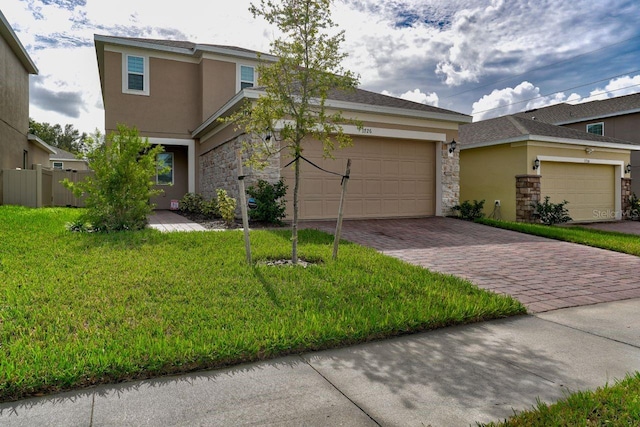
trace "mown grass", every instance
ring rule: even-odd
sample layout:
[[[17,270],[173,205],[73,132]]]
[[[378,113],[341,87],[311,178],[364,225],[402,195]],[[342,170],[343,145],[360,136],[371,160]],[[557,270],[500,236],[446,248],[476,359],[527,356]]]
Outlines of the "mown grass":
[[[317,263],[306,268],[246,265],[242,232],[163,233],[152,230],[106,234],[70,233],[64,224],[77,218],[80,211],[68,209],[30,209],[0,205],[0,400],[9,400],[37,394],[90,385],[222,366],[298,352],[339,346],[394,335],[524,313],[526,308],[512,298],[492,294],[458,278],[434,273],[382,255],[370,249],[353,244],[342,244],[338,261],[331,261],[332,236],[313,230],[300,231],[300,257]],[[252,231],[253,258],[263,260],[290,257],[290,231]]]
[[[497,423],[481,424],[486,427],[540,427],[563,426],[600,426],[623,427],[640,425],[640,373],[635,373],[618,382],[612,386],[606,386],[593,391],[577,392],[551,405],[540,402],[531,410],[520,413],[502,422]]]
[[[640,256],[640,239],[638,236],[615,232],[591,229],[577,226],[564,227],[536,224],[520,223],[487,219],[478,219],[479,223],[496,227],[549,238],[557,240],[566,241],[633,255]]]

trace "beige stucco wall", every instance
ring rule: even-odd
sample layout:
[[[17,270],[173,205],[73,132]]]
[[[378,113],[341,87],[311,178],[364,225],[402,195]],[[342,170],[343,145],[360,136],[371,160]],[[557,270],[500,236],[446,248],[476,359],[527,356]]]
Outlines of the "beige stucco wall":
[[[493,212],[495,200],[500,200],[501,204],[500,212],[503,220],[516,221],[516,198],[515,175],[537,174],[533,169],[533,162],[539,156],[546,156],[575,159],[581,163],[603,161],[620,161],[628,164],[630,157],[629,150],[609,149],[592,147],[594,151],[590,155],[584,150],[589,146],[529,141],[523,142],[462,150],[460,154],[460,201],[486,200],[484,212],[487,216]],[[544,162],[541,166],[541,177],[544,181]]]
[[[193,130],[200,124],[199,93],[200,88],[198,64],[151,57],[149,59],[149,95],[127,94],[122,92],[122,53],[105,51],[104,60],[105,85],[104,90],[105,114],[105,129],[107,133],[116,130],[118,123],[137,127],[142,136],[165,138],[190,138]]]
[[[199,66],[199,71],[201,86],[201,107],[200,118],[202,123],[217,111],[236,94],[236,71],[237,67],[235,62],[227,62],[208,59],[203,59]]]
[[[515,176],[532,172],[526,169],[526,160],[527,152],[525,146],[513,147],[510,143],[494,146],[461,150],[460,155],[460,202],[478,200],[485,200],[484,213],[488,216],[493,212],[495,200],[500,200],[500,212],[503,220],[515,221],[516,212],[515,193]]]
[[[23,167],[23,154],[25,150],[29,151],[30,149],[27,139],[29,111],[29,74],[25,69],[3,37],[0,38],[0,169],[14,169]],[[32,158],[35,153],[29,153],[29,163],[32,163]],[[2,200],[2,186],[0,181],[0,204]]]

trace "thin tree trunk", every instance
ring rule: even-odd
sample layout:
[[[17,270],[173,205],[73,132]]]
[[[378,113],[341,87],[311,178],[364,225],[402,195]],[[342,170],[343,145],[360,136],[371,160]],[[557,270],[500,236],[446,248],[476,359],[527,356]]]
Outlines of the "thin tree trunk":
[[[294,162],[295,178],[293,201],[293,210],[292,235],[292,261],[294,265],[298,263],[297,242],[298,244],[298,216],[299,212],[298,197],[299,188],[300,172],[300,161],[298,156]]]

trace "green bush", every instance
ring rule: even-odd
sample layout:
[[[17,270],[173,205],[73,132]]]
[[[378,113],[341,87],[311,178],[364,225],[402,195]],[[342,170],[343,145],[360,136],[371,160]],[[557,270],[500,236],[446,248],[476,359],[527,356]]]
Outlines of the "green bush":
[[[640,218],[640,198],[637,197],[635,193],[634,193],[629,197],[630,209],[630,210],[627,216],[628,219],[635,220],[639,220]]]
[[[472,221],[476,219],[483,218],[485,214],[482,212],[484,205],[485,201],[484,199],[480,201],[474,200],[473,203],[469,202],[468,200],[459,205],[454,206],[452,210],[459,212],[459,217],[463,219]]]
[[[202,212],[202,204],[204,203],[204,199],[202,195],[195,193],[186,193],[179,202],[179,211],[186,213],[198,214]]]
[[[536,202],[531,205],[534,209],[532,216],[541,222],[546,225],[552,225],[561,223],[565,223],[572,220],[568,213],[568,209],[564,206],[569,203],[565,200],[560,203],[550,203],[550,196],[546,196],[543,203]]]
[[[66,179],[61,183],[72,191],[77,198],[85,194],[86,213],[81,217],[81,222],[88,223],[93,231],[108,232],[127,230],[139,230],[146,227],[148,214],[151,214],[154,206],[148,201],[163,190],[154,190],[155,175],[164,171],[158,168],[157,155],[165,150],[159,145],[153,147],[147,140],[140,137],[136,129],[119,125],[117,132],[110,133],[105,144],[92,144],[87,155],[89,166],[95,173],[81,182],[74,183]]]
[[[263,180],[259,180],[256,185],[248,188],[247,192],[256,202],[256,208],[249,210],[249,216],[254,220],[280,225],[285,215],[286,206],[284,196],[286,195],[287,187],[281,179],[275,185]]]
[[[233,224],[235,217],[236,201],[233,197],[228,196],[226,190],[222,189],[216,189],[217,197],[217,209],[222,219],[228,224]]]
[[[208,201],[204,200],[201,204],[200,212],[204,217],[209,219],[216,218],[221,216],[219,211],[218,204],[216,199],[212,199]]]

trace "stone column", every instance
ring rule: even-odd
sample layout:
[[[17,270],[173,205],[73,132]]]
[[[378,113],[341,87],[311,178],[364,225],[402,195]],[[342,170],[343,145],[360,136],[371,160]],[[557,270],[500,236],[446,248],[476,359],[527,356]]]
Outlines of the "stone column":
[[[621,180],[621,199],[622,219],[632,219],[632,215],[631,208],[630,198],[632,194],[631,185],[632,179],[624,177]]]
[[[533,204],[541,201],[541,189],[540,185],[541,179],[541,175],[516,175],[516,222],[534,222],[534,219],[532,215],[534,210]]]
[[[460,182],[459,149],[454,150],[450,155],[449,150],[449,145],[443,143],[440,154],[441,158],[441,188],[442,192],[441,209],[441,215],[446,216],[452,214],[452,208],[459,204],[460,190]]]

